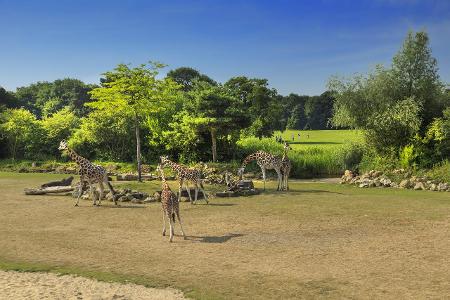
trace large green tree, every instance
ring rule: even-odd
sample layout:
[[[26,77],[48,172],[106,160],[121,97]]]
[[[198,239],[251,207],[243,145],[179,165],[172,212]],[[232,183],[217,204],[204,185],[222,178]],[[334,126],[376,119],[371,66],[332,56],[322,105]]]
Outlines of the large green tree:
[[[48,116],[60,110],[65,107],[69,107],[77,116],[84,116],[90,111],[84,104],[90,101],[89,91],[96,86],[83,83],[83,82],[77,79],[66,78],[64,79],[59,79],[52,82],[39,82],[23,87],[19,87],[16,92],[16,97],[20,105],[28,109],[39,118]]]
[[[227,137],[234,140],[238,136],[237,132],[242,129],[248,126],[250,120],[246,113],[244,102],[230,94],[228,89],[226,89],[221,86],[213,86],[207,83],[199,82],[196,86],[190,93],[191,100],[186,106],[186,110],[193,116],[204,121],[196,123],[202,126],[209,131],[211,138],[211,144],[212,158],[213,162],[217,162],[217,141],[218,137],[222,138]]]
[[[160,79],[156,78],[160,70],[165,65],[158,63],[151,62],[148,64],[142,64],[136,67],[131,67],[125,64],[120,64],[112,71],[107,72],[103,74],[106,78],[101,87],[93,89],[90,94],[95,101],[85,104],[91,108],[102,111],[119,111],[132,117],[134,125],[136,142],[136,156],[139,179],[141,181],[141,166],[142,162],[141,151],[141,138],[140,129],[144,120],[159,110],[171,105],[178,96],[179,85],[170,78]]]
[[[206,82],[212,85],[218,84],[212,79],[206,75],[202,74],[198,71],[192,68],[188,67],[181,67],[176,69],[172,70],[167,73],[167,77],[172,78],[176,82],[182,86],[183,91],[187,92],[191,90],[194,86],[196,81]]]
[[[436,60],[432,58],[427,34],[423,31],[415,34],[410,32],[407,37],[401,49],[393,59],[392,68],[388,69],[378,65],[375,70],[366,76],[359,75],[347,80],[332,78],[329,82],[329,89],[333,91],[335,97],[334,106],[333,125],[338,126],[365,129],[367,141],[379,151],[383,152],[387,147],[397,149],[408,144],[420,129],[425,129],[434,117],[442,116],[442,110],[445,105],[443,90],[443,86],[438,77]]]
[[[246,130],[246,134],[261,137],[267,137],[272,135],[274,130],[281,129],[282,119],[282,103],[279,98],[275,89],[269,88],[267,79],[248,78],[244,76],[240,76],[238,77],[234,77],[227,81],[224,85],[231,95],[239,99],[247,109],[246,113],[250,120],[251,125]]]

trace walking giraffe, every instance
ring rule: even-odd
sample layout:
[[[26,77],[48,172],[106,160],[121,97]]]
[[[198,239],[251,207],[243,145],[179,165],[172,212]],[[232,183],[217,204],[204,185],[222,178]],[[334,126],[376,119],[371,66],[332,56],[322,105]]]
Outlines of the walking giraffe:
[[[292,164],[290,160],[287,155],[288,150],[292,150],[288,143],[284,142],[284,151],[282,159],[282,165],[281,169],[282,177],[282,186],[281,190],[289,190],[288,178],[289,178],[290,171],[292,167]]]
[[[279,157],[266,152],[261,150],[247,156],[244,160],[241,166],[238,171],[238,174],[241,179],[245,169],[246,165],[255,159],[262,172],[264,184],[264,189],[265,191],[266,174],[266,170],[270,169],[274,169],[277,173],[278,177],[278,183],[277,190],[281,190],[282,178],[281,168],[282,166],[282,159]]]
[[[67,142],[63,140],[60,143],[58,149],[62,151],[66,151],[71,159],[77,163],[80,168],[79,170],[80,180],[80,190],[75,206],[78,206],[80,198],[86,183],[88,183],[90,189],[90,193],[93,200],[93,206],[97,205],[96,202],[96,198],[94,192],[94,184],[98,183],[99,188],[100,192],[98,204],[99,206],[103,197],[104,189],[103,183],[107,184],[107,185],[113,197],[114,202],[117,206],[117,200],[115,196],[115,192],[112,186],[108,180],[107,172],[104,168],[98,165],[93,164],[87,159],[79,155],[73,150],[69,148]]]
[[[197,201],[198,195],[198,191],[201,190],[204,196],[206,203],[209,204],[206,192],[204,190],[203,184],[201,178],[201,173],[199,170],[187,167],[169,160],[167,156],[161,156],[160,161],[161,167],[169,166],[177,175],[179,183],[179,187],[178,200],[180,200],[183,183],[186,183],[186,187],[189,197],[191,204]],[[193,202],[187,182],[191,182],[194,184],[195,192],[195,198],[194,202]]]
[[[166,181],[162,167],[159,164],[156,170],[160,172],[162,182],[162,186],[161,201],[163,213],[163,228],[162,235],[165,236],[166,230],[166,220],[165,222],[166,216],[169,220],[170,229],[170,237],[169,241],[172,242],[174,233],[175,214],[177,218],[184,238],[187,239],[184,232],[179,214],[179,202],[176,195],[172,192]]]

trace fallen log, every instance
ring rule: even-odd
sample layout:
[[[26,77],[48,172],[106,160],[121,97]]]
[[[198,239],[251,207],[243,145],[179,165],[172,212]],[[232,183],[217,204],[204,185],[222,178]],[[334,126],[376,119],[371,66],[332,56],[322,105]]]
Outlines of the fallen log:
[[[51,186],[53,187],[41,188],[34,189],[30,188],[26,188],[24,189],[24,193],[27,195],[41,195],[53,193],[66,193],[74,190],[74,187],[68,186]]]
[[[70,186],[74,178],[73,176],[68,177],[68,178],[57,181],[52,181],[41,185],[42,190],[44,188],[56,186],[58,187],[63,186]]]

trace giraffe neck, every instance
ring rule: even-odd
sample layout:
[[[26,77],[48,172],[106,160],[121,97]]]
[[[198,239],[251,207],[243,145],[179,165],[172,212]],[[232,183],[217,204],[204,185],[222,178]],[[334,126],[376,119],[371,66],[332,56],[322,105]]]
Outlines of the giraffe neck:
[[[168,189],[168,185],[165,178],[163,170],[161,168],[160,173],[161,173],[162,187],[163,185],[163,190],[167,190]]]
[[[69,157],[79,165],[82,163],[80,162],[88,161],[87,159],[79,155],[73,150],[69,148],[67,148],[68,153]]]
[[[174,171],[178,173],[180,168],[182,168],[181,166],[174,162],[170,160],[166,160],[164,164],[168,166]]]
[[[258,158],[258,153],[255,153],[248,155],[244,160],[241,166],[242,169],[245,169],[246,165],[252,161],[255,160],[259,159]]]

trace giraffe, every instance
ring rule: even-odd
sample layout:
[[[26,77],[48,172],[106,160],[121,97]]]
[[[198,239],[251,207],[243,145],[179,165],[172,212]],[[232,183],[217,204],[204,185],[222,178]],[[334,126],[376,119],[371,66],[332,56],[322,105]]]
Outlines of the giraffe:
[[[250,161],[256,160],[256,161],[262,172],[264,184],[264,189],[265,191],[266,173],[266,169],[273,169],[277,172],[278,178],[278,185],[277,190],[281,190],[282,178],[281,171],[282,163],[282,159],[279,157],[266,152],[261,150],[247,156],[244,160],[241,166],[238,171],[239,178],[241,179],[246,166]]]
[[[94,184],[98,183],[100,192],[98,204],[100,206],[101,202],[102,197],[103,199],[104,187],[103,183],[105,183],[110,191],[112,193],[115,205],[117,205],[117,200],[115,196],[115,192],[112,186],[108,180],[107,171],[102,167],[94,164],[85,158],[79,155],[73,150],[69,148],[67,142],[64,140],[60,142],[58,149],[62,151],[67,151],[69,157],[79,165],[80,183],[80,192],[77,199],[75,206],[78,206],[81,195],[84,187],[87,182],[90,188],[90,193],[93,200],[93,206],[97,205],[96,202],[96,198],[94,192]]]
[[[201,190],[204,196],[205,200],[207,204],[209,203],[206,192],[204,190],[203,184],[201,178],[201,171],[181,165],[169,160],[167,156],[161,156],[160,161],[161,167],[169,166],[173,171],[177,173],[178,180],[179,182],[179,186],[178,201],[180,200],[183,183],[188,182],[193,182],[195,190],[195,197],[193,202],[188,184],[186,186],[190,201],[191,204],[196,203],[198,195],[198,191]]]
[[[290,171],[292,167],[292,164],[290,160],[287,155],[288,150],[292,150],[292,149],[287,142],[284,142],[284,151],[282,159],[282,165],[281,169],[282,175],[282,190],[289,190],[288,178],[289,178]]]
[[[165,220],[166,216],[169,220],[170,230],[170,237],[169,242],[172,242],[174,233],[175,214],[177,218],[182,232],[182,234],[184,239],[186,239],[186,236],[182,226],[181,220],[179,214],[179,202],[176,195],[172,192],[166,181],[163,170],[161,165],[158,165],[157,170],[161,174],[162,186],[161,201],[163,213],[163,228],[162,235],[165,236],[166,230],[166,222]]]

